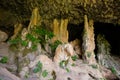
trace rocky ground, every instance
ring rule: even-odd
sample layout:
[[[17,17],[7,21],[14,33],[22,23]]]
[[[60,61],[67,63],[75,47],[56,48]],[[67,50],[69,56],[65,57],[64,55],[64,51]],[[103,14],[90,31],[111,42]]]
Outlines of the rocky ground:
[[[78,58],[73,58],[70,56],[66,54],[68,54],[66,50],[65,52],[65,49],[70,50],[68,51],[72,56],[76,55],[72,53],[73,51],[72,46],[69,44],[65,44],[67,45],[60,45],[56,50],[56,52],[53,60],[45,55],[37,53],[37,56],[33,55],[36,53],[30,53],[24,57],[24,59],[20,59],[23,60],[24,60],[23,62],[21,61],[17,64],[23,64],[20,71],[16,70],[18,69],[18,65],[15,63],[8,61],[9,62],[5,63],[6,64],[0,63],[0,80],[105,80],[106,77],[107,79],[108,80],[118,80],[114,74],[109,70],[105,68],[100,66],[96,63],[91,65],[87,64],[82,60]],[[9,50],[9,45],[6,43],[0,43],[0,58],[4,57],[2,56],[7,56],[9,59],[10,61],[11,56]],[[29,63],[27,65],[27,60],[25,61],[25,57],[27,59],[27,58],[29,59]]]
[[[82,54],[80,49],[79,46],[77,46],[76,42],[74,42],[63,44],[58,45],[58,46],[55,51],[55,55],[53,57],[49,57],[49,55],[53,54],[50,51],[50,45],[49,47],[46,43],[45,49],[42,49],[41,45],[39,43],[37,46],[37,51],[33,51],[33,52],[28,51],[26,55],[20,55],[24,53],[21,52],[16,50],[16,49],[13,51],[14,46],[11,50],[11,46],[8,42],[4,42],[7,38],[6,33],[5,33],[1,31],[0,34],[1,32],[2,37],[0,37],[0,80],[120,80],[116,77],[119,77],[119,75],[115,75],[117,71],[118,74],[120,69],[119,61],[120,59],[116,57],[109,58],[109,62],[111,62],[110,58],[114,63],[118,64],[113,67],[118,71],[108,69],[103,66],[99,65],[97,62],[93,64],[89,64],[82,60],[79,56],[77,56]],[[116,66],[118,67],[115,67]]]

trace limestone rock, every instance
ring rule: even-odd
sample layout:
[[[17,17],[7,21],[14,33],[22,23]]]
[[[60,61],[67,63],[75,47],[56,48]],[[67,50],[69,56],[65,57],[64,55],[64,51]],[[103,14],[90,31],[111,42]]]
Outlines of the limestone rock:
[[[3,42],[7,40],[8,39],[8,35],[4,32],[0,30],[0,42]]]
[[[99,66],[95,67],[92,66],[94,65],[89,65],[84,63],[83,61],[79,59],[73,62],[72,62],[63,68],[60,67],[60,65],[58,65],[53,61],[45,55],[40,55],[38,56],[37,56],[35,60],[30,62],[30,64],[22,69],[21,73],[20,73],[22,76],[22,80],[26,79],[27,80],[40,80],[38,79],[45,80],[53,79],[58,80],[100,80],[104,78],[104,77],[106,78],[111,75],[113,74],[107,74],[107,72],[106,71],[102,71],[102,74],[99,68]],[[42,65],[41,72],[35,73],[32,71],[36,68],[36,64],[37,65],[39,61],[40,61]],[[44,78],[42,74],[44,70],[46,70],[48,74],[47,74],[46,78],[45,76]],[[23,77],[27,75],[25,74],[29,74],[29,70],[31,70],[30,73],[30,75],[28,75],[28,78]],[[111,80],[116,78],[112,77],[111,76]],[[72,65],[73,64],[75,65]]]
[[[58,46],[55,52],[54,61],[54,62],[58,64],[63,60],[68,60],[71,56],[75,55],[75,53],[71,44],[67,43],[69,44],[63,44]]]
[[[7,69],[0,67],[0,79],[5,80],[21,80],[21,79],[13,74],[10,73]]]
[[[75,40],[70,42],[70,43],[73,47],[76,54],[79,54],[77,55],[82,56],[82,52],[81,45],[81,41],[77,39],[75,39]]]
[[[108,69],[102,66],[101,65],[102,75],[108,80],[112,80],[117,78],[118,77],[114,74],[112,74],[112,72]]]
[[[9,55],[9,48],[8,50],[9,45],[5,43],[0,43],[0,55],[1,57],[6,56],[8,57]]]
[[[96,63],[95,55],[94,52],[95,46],[94,37],[94,33],[93,20],[89,20],[89,23],[88,20],[87,15],[85,15],[84,18],[85,22],[84,20],[84,29],[83,40],[83,44],[82,42],[84,56],[84,61],[90,64],[92,64]]]
[[[21,78],[24,78],[26,74],[30,73],[29,72],[29,68],[27,67],[23,67],[20,73],[19,74]]]

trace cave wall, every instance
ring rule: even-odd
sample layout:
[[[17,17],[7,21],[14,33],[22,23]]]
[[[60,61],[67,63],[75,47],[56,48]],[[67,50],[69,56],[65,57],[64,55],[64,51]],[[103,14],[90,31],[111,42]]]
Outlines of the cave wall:
[[[16,16],[19,20],[19,21],[23,21],[30,20],[31,15],[32,11],[35,7],[37,7],[39,8],[39,12],[43,19],[43,22],[49,21],[54,19],[57,18],[61,19],[62,18],[67,18],[69,19],[69,23],[77,24],[82,23],[84,18],[82,17],[85,15],[87,15],[89,19],[93,19],[96,23],[96,21],[99,22],[113,23],[116,24],[116,23],[120,24],[120,0],[23,0],[25,1],[17,0],[0,0],[0,9],[2,9],[6,11],[8,11]],[[4,11],[0,11],[1,14]],[[6,15],[8,15],[7,13]],[[1,21],[0,23],[2,23]]]

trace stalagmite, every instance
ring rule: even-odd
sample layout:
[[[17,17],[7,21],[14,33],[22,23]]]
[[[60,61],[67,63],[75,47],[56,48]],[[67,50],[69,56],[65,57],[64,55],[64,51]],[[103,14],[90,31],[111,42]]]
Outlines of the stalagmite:
[[[11,39],[15,39],[18,35],[22,29],[22,24],[18,23],[14,25],[15,30],[14,28],[14,34],[11,38]]]
[[[62,19],[60,20],[54,19],[53,24],[53,32],[55,35],[54,39],[53,37],[53,43],[55,40],[59,40],[63,42],[64,43],[68,42],[68,30],[67,32],[68,19]]]
[[[85,57],[84,59],[87,63],[92,64],[96,63],[94,52],[95,47],[94,38],[94,31],[93,24],[93,20],[89,20],[89,21],[88,23],[87,15],[85,15],[84,18],[84,28],[83,41],[83,45],[82,43],[83,47],[84,58]]]
[[[29,32],[32,27],[33,29],[33,26],[38,25],[40,25],[40,17],[38,8],[37,7],[33,10],[32,14],[28,28],[28,30]]]

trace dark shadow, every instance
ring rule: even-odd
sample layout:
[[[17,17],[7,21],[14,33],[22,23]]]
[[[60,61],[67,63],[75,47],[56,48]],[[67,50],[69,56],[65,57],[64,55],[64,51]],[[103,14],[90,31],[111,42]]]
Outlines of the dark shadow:
[[[94,24],[94,28],[95,38],[95,40],[98,34],[103,34],[110,44],[111,46],[111,51],[112,55],[119,55],[120,57],[120,25],[116,25],[109,23],[105,23],[95,22]],[[95,52],[97,52],[97,48],[96,46]]]
[[[69,36],[68,40],[69,42],[74,40],[77,39],[81,40],[82,39],[82,35],[84,23],[82,23],[78,25],[72,24],[68,24],[67,31],[68,29]]]

